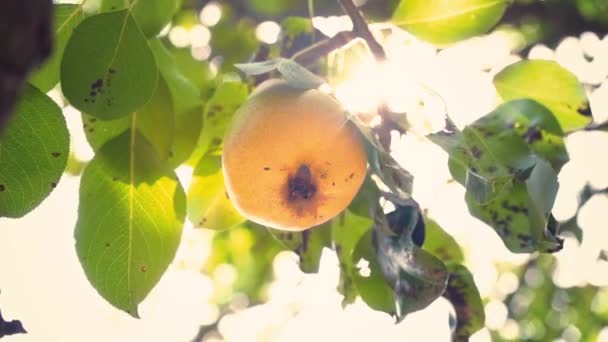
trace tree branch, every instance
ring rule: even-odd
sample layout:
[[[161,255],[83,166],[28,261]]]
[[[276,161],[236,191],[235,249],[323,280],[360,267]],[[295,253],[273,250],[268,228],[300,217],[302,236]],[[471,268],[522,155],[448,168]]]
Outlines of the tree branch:
[[[386,54],[381,44],[376,40],[371,32],[367,23],[361,12],[352,0],[338,0],[340,4],[351,20],[353,24],[353,32],[356,36],[361,38],[366,41],[367,44],[375,58],[378,62],[382,62],[386,60]]]
[[[14,111],[14,107],[20,96],[23,85],[27,78],[30,71],[40,64],[50,55],[52,48],[52,0],[1,0],[0,5],[0,54],[0,134]]]
[[[371,31],[367,22],[358,8],[352,0],[338,0],[338,1],[353,23],[353,33],[358,37],[363,39],[366,43],[377,62],[381,63],[387,61],[387,56],[385,51],[381,44],[376,40]],[[395,130],[402,134],[406,131],[391,118],[391,112],[386,103],[381,103],[378,108],[378,113],[382,120],[382,124],[376,127],[375,130],[379,137],[379,141],[386,150],[390,151],[390,140],[391,142],[390,131]]]
[[[17,320],[7,321],[5,321],[0,311],[0,338],[7,336],[18,334],[23,334],[28,332],[24,329],[24,328],[21,322]]]
[[[298,52],[291,57],[292,60],[304,66],[310,65],[320,58],[339,48],[343,47],[357,37],[356,33],[349,31],[343,31],[330,38],[321,41],[309,47]]]

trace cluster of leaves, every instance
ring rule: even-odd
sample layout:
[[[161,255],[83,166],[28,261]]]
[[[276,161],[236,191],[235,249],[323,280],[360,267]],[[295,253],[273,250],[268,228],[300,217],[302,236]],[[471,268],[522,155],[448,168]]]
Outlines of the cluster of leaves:
[[[117,1],[103,0],[79,5],[54,4],[54,51],[49,60],[31,75],[12,119],[2,137],[0,165],[0,215],[14,218],[23,216],[40,204],[57,184],[66,166],[69,154],[69,134],[60,108],[44,94],[60,83],[63,94],[69,103],[82,112],[83,128],[95,155],[82,174],[77,224],[75,229],[76,249],[85,273],[92,284],[111,304],[135,316],[139,304],[158,281],[172,260],[179,244],[186,215],[186,195],[173,169],[185,162],[197,166],[190,198],[190,217],[201,222],[207,211],[215,211],[208,205],[223,206],[217,195],[225,192],[212,186],[223,181],[209,176],[220,169],[212,152],[220,150],[223,131],[232,113],[247,97],[249,86],[238,81],[210,80],[207,65],[193,60],[189,52],[173,49],[157,34],[178,12],[180,5],[172,0],[144,1]],[[226,17],[213,29],[227,37],[231,19]],[[210,227],[225,227],[230,219],[223,215],[209,218],[221,220],[204,225]],[[242,54],[250,54],[256,45],[234,41]]]
[[[34,209],[54,188],[65,168],[69,152],[69,136],[60,108],[44,94],[60,83],[65,99],[81,112],[86,136],[96,155],[82,174],[75,238],[77,253],[89,281],[109,303],[137,318],[138,305],[160,279],[175,255],[186,216],[196,226],[219,230],[233,228],[216,234],[207,271],[226,261],[235,264],[240,273],[237,287],[254,298],[262,298],[260,291],[269,277],[272,258],[282,249],[298,253],[303,272],[317,272],[322,248],[335,249],[341,265],[340,290],[349,304],[359,295],[372,309],[384,311],[400,319],[443,296],[453,303],[458,317],[453,336],[463,340],[483,326],[483,307],[472,277],[465,266],[459,245],[430,218],[426,218],[411,197],[413,177],[393,160],[378,134],[364,122],[356,122],[367,141],[370,170],[363,188],[348,209],[328,223],[303,233],[270,232],[247,221],[235,210],[225,194],[221,165],[222,138],[233,113],[246,99],[252,86],[230,77],[206,80],[204,63],[196,63],[183,51],[172,49],[157,34],[180,9],[174,0],[98,0],[89,10],[82,5],[55,5],[55,50],[49,61],[32,75],[14,117],[0,141],[0,216],[19,217]],[[495,86],[506,103],[461,131],[448,118],[445,130],[428,137],[450,153],[450,169],[455,179],[467,188],[466,201],[472,214],[496,230],[510,250],[517,252],[555,252],[562,246],[551,210],[557,190],[557,173],[568,158],[563,142],[564,134],[585,127],[591,120],[585,92],[574,76],[553,61],[522,61],[496,75]],[[401,1],[393,16],[393,23],[430,42],[443,45],[487,32],[500,20],[510,1],[482,0],[462,0],[446,2]],[[284,21],[285,36],[266,62],[239,67],[254,76],[277,70],[287,80],[305,89],[319,86],[319,78],[291,60],[278,57],[313,32],[308,20],[296,18]],[[211,45],[227,61],[219,71],[223,74],[234,70],[232,64],[244,61],[257,47],[250,35],[231,37],[232,22],[226,18],[213,29]],[[192,186],[184,191],[173,170],[184,163],[194,166]],[[385,214],[380,199],[396,207]]]

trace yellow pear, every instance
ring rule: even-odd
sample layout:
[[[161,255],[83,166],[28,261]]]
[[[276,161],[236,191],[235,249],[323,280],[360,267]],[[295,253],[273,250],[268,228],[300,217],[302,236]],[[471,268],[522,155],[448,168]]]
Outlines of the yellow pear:
[[[223,172],[228,195],[239,212],[251,221],[270,227],[283,230],[302,231],[330,220],[346,208],[357,193],[366,175],[367,162],[365,148],[357,129],[346,117],[343,108],[334,98],[316,89],[306,90],[295,88],[280,80],[270,80],[261,84],[237,111],[225,136],[222,159]]]

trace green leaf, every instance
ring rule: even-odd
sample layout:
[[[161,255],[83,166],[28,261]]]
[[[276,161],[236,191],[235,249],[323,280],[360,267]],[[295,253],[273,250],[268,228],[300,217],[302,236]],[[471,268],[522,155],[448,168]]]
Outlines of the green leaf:
[[[375,219],[376,223],[374,230],[376,246],[377,259],[386,280],[394,290],[397,320],[401,320],[409,313],[423,309],[429,305],[444,292],[448,278],[448,273],[446,267],[439,259],[415,245],[413,238],[413,234],[418,222],[412,219],[418,214],[418,221],[423,219],[418,213],[418,208],[402,206],[397,204],[397,209],[385,216],[380,210]],[[380,225],[387,225],[393,234],[387,234],[386,229],[381,228]]]
[[[449,1],[437,0],[402,0],[393,15],[392,23],[409,31],[420,38],[436,44],[447,44],[485,33],[495,25],[503,15],[511,0],[453,0]]]
[[[356,267],[358,260],[354,260],[353,254],[358,242],[361,240],[367,231],[371,230],[373,223],[367,216],[361,216],[355,214],[349,210],[346,210],[331,221],[332,229],[331,236],[338,258],[340,266],[340,282],[338,288],[339,292],[344,295],[344,304],[351,303],[354,301],[358,293],[355,286],[354,279],[355,275],[358,271]]]
[[[478,202],[487,203],[504,192],[508,192],[515,178],[525,179],[537,159],[536,154],[550,161],[554,168],[558,171],[569,158],[563,142],[563,133],[553,115],[543,106],[532,100],[518,100],[503,104],[495,110],[466,127],[462,132],[455,128],[429,136],[432,141],[440,146],[450,154],[452,175],[461,183],[465,185],[470,196]]]
[[[176,65],[183,76],[185,77],[197,87],[203,96],[201,97],[206,99],[206,96],[214,85],[213,78],[214,77],[209,66],[209,63],[196,60],[193,57],[190,49],[174,49],[171,52],[175,61]],[[160,67],[162,70],[162,62]],[[153,42],[151,45],[154,46]]]
[[[331,246],[331,224],[330,222],[299,232],[293,232],[269,229],[272,236],[286,249],[295,252],[299,258],[299,265],[301,270],[306,273],[315,273],[319,271],[320,259],[323,248]]]
[[[541,159],[537,161],[535,166],[526,182],[527,187],[530,197],[535,209],[543,216],[546,217],[551,211],[553,207],[559,186],[557,175],[549,163]]]
[[[201,109],[198,108],[189,112],[177,115],[173,118],[167,118],[169,126],[174,126],[174,131],[167,130],[162,132],[159,136],[159,140],[156,145],[160,149],[163,145],[163,136],[165,136],[164,142],[169,142],[166,138],[173,135],[167,161],[169,165],[173,168],[178,166],[187,159],[194,150],[200,134],[202,123],[202,118]],[[95,152],[98,150],[108,141],[126,131],[131,127],[132,115],[113,120],[100,120],[87,114],[83,114],[82,119],[84,123],[84,129],[87,140]],[[154,119],[154,115],[147,118],[137,119],[138,130],[147,137],[151,137],[156,140],[153,135],[155,129],[161,130],[163,122],[149,121]],[[143,127],[147,125],[151,125],[151,127]]]
[[[221,230],[230,228],[245,221],[245,218],[235,209],[226,192],[224,185],[224,180],[221,165],[221,157],[214,155],[205,155],[199,162],[194,171],[192,183],[187,195],[188,199],[188,218],[195,226],[217,230]]]
[[[18,218],[23,216],[39,205],[50,193],[57,184],[66,166],[69,150],[69,138],[66,124],[60,109],[51,99],[32,86],[26,85],[20,100],[15,107],[15,113],[7,124],[0,138],[0,217]]]
[[[392,316],[396,315],[395,297],[394,290],[386,281],[380,265],[377,259],[376,251],[373,242],[373,232],[370,228],[358,242],[351,256],[352,260],[351,263],[356,266],[351,275],[353,283],[357,292],[361,298],[370,308],[387,313]]]
[[[174,138],[171,152],[172,152],[168,162],[173,167],[180,165],[190,157],[194,152],[202,130],[202,108],[198,107],[188,112],[176,114],[175,119],[175,125]]]
[[[247,75],[252,76],[264,74],[273,71],[277,69],[283,58],[276,58],[261,62],[243,63],[235,64],[235,67]]]
[[[185,76],[183,71],[179,67],[174,56],[170,53],[162,42],[158,39],[151,39],[149,43],[160,71],[161,78],[166,82],[169,89],[172,102],[174,127],[173,139],[171,149],[171,155],[168,162],[173,166],[177,166],[186,160],[192,154],[201,133],[202,125],[202,107],[201,92],[193,81]]]
[[[568,159],[563,140],[563,133],[553,115],[543,106],[532,100],[517,100],[503,104],[495,110],[465,128],[460,136],[454,130],[430,136],[431,140],[443,147],[450,155],[450,170],[455,179],[467,187],[466,200],[471,214],[491,226],[501,237],[508,248],[514,252],[552,252],[561,249],[561,241],[556,235],[554,220],[550,214],[557,189],[557,180],[556,173]]]
[[[175,0],[146,0],[144,1],[136,1],[133,7],[132,13],[137,23],[143,32],[147,37],[153,37],[156,35],[168,24],[179,8],[179,3]]]
[[[281,74],[286,81],[292,86],[297,88],[306,89],[314,89],[318,88],[322,84],[326,83],[325,80],[311,72],[307,69],[296,62],[292,60],[288,59],[281,59],[280,63],[278,64],[277,69]]]
[[[54,9],[53,27],[54,39],[53,52],[49,59],[34,72],[30,78],[30,83],[45,93],[52,89],[59,82],[60,74],[60,65],[64,51],[68,41],[71,36],[74,29],[84,18],[83,10],[81,5],[63,4],[55,4]]]
[[[174,136],[174,113],[171,94],[165,81],[161,78],[158,82],[156,91],[148,102],[137,111],[137,119],[136,124],[139,131],[155,148],[161,160],[167,160],[171,154]]]
[[[364,182],[353,200],[348,207],[348,210],[354,214],[363,217],[370,217],[373,213],[373,209],[378,205],[380,197],[380,193],[376,185],[369,175],[365,177]]]
[[[162,78],[166,81],[172,97],[173,105],[176,115],[180,115],[200,107],[202,103],[200,95],[200,91],[197,87],[196,84],[185,76],[183,71],[179,69],[175,59],[159,39],[152,39],[148,41],[154,56]]]
[[[314,34],[315,30],[310,17],[298,17],[292,16],[284,19],[280,24],[281,28],[281,32],[279,40],[280,42],[280,55],[290,57],[299,51],[313,44],[314,42]]]
[[[61,66],[61,81],[63,93],[75,108],[99,118],[108,120],[121,117],[136,111],[148,101],[153,94],[157,84],[158,72],[153,55],[144,36],[128,10],[99,14],[85,19],[74,31],[65,50]]]
[[[213,96],[206,102],[203,117],[203,129],[198,144],[199,150],[203,153],[211,149],[221,148],[223,142],[224,132],[230,123],[233,115],[236,111],[247,98],[248,92],[248,88],[246,84],[239,82],[226,81],[219,84]]]
[[[255,26],[253,21],[245,19],[238,20],[234,19],[229,19],[228,16],[223,16],[219,23],[210,28],[211,32],[211,40],[210,45],[214,54],[223,57],[223,62],[221,66],[221,72],[234,71],[234,64],[246,61],[256,50],[260,43],[255,34]]]
[[[130,1],[126,0],[94,0],[94,4],[96,1],[98,4],[99,12],[104,12],[117,11],[122,10],[128,7]]]
[[[235,64],[235,67],[244,73],[249,76],[259,75],[271,72],[272,71],[277,70],[290,85],[296,88],[305,89],[316,89],[326,81],[324,80],[296,62],[292,60],[284,58],[274,58],[266,61],[240,64]]]
[[[157,85],[157,89],[151,99],[137,111],[137,115],[136,126],[138,130],[155,148],[160,159],[167,160],[172,153],[172,149],[174,134],[174,119],[170,93],[164,80],[160,79]],[[118,119],[110,120],[100,120],[90,115],[84,114],[82,115],[85,134],[89,143],[95,151],[99,150],[105,143],[121,134],[130,128],[133,121],[133,115],[129,115]]]
[[[444,262],[462,263],[464,260],[464,256],[460,245],[455,241],[453,237],[446,232],[433,220],[426,218],[426,237],[423,245],[423,249],[436,256]]]
[[[457,323],[452,335],[454,341],[468,341],[469,337],[485,326],[485,313],[483,304],[478,290],[476,286],[472,275],[466,267],[459,264],[448,264],[448,269],[450,273],[447,287],[443,296],[447,298],[452,304],[456,312]]]
[[[94,116],[82,113],[83,127],[87,140],[94,151],[98,151],[106,142],[118,136],[130,128],[132,116],[130,115],[118,119],[110,120],[102,120],[98,119]]]
[[[527,181],[516,180],[510,190],[501,194],[493,200],[484,204],[478,203],[467,194],[466,201],[472,215],[489,225],[500,235],[507,248],[514,253],[555,252],[563,248],[562,240],[556,236],[555,222],[550,213],[549,205],[553,203],[557,190],[557,178],[554,171],[546,162],[539,160]],[[542,186],[548,186],[545,190]]]
[[[291,16],[282,20],[281,25],[283,35],[288,37],[292,39],[299,35],[304,34],[309,34],[313,32],[314,28],[311,19],[307,17],[299,17]]]
[[[76,250],[85,273],[91,283],[108,302],[133,316],[138,318],[138,305],[157,283],[173,259],[179,244],[186,210],[185,195],[173,171],[163,164],[150,144],[136,132],[131,130],[105,144],[98,152],[82,174],[79,209],[75,232]]]
[[[562,67],[557,62],[545,60],[526,60],[510,65],[495,76],[494,83],[499,94],[506,101],[516,99],[529,98],[538,102],[551,110],[557,119],[563,130],[567,132],[581,128],[590,123],[592,119],[589,104],[583,87],[574,74]]]
[[[413,190],[413,183],[414,179],[413,175],[399,165],[390,154],[381,149],[375,148],[368,143],[368,161],[373,172],[379,179],[391,192],[393,194],[403,199],[410,198]]]
[[[373,175],[377,177],[373,180],[380,183],[389,189],[391,193],[402,199],[409,199],[413,190],[413,182],[414,178],[412,174],[398,164],[390,154],[383,146],[377,133],[371,127],[371,126],[356,116],[357,115],[353,115],[348,118],[358,127],[359,131],[365,139],[365,143],[369,165]]]

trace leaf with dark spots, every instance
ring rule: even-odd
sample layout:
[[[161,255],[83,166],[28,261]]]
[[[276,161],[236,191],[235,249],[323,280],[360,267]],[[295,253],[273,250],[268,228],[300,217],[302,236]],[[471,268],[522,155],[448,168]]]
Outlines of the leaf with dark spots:
[[[359,295],[364,302],[372,309],[382,311],[392,316],[396,316],[395,292],[385,278],[377,258],[375,245],[373,241],[373,230],[369,229],[357,243],[351,257],[355,268],[350,278],[342,277],[347,282],[341,282],[341,285],[350,285],[354,292]]]
[[[525,140],[528,144],[532,144],[540,140],[542,140],[542,131],[539,130],[534,127],[530,127],[527,131],[524,136]]]
[[[158,69],[147,41],[134,17],[129,9],[93,15],[83,20],[74,30],[63,55],[60,72],[62,91],[71,104],[82,112],[107,120],[123,117],[135,112],[149,100],[155,91],[158,79]],[[115,73],[109,73],[111,68]]]
[[[389,229],[396,235],[402,235],[406,234],[410,236],[412,240],[419,248],[424,243],[425,235],[425,225],[420,208],[413,206],[402,206],[397,203],[397,209],[394,211],[386,215]]]
[[[557,236],[557,230],[552,228],[553,219],[550,213],[557,193],[557,175],[546,161],[538,160],[528,179],[524,181],[516,179],[512,188],[507,192],[500,194],[497,198],[483,205],[471,198],[471,194],[467,193],[465,197],[470,213],[490,226],[500,235],[507,248],[513,252],[518,253],[546,252],[550,253],[561,248],[562,242]]]
[[[428,252],[418,247],[414,242],[412,235],[419,220],[423,220],[417,207],[408,207],[396,205],[396,210],[383,217],[380,211],[375,219],[374,237],[377,259],[385,279],[394,290],[395,302],[395,314],[398,320],[402,320],[409,313],[423,309],[429,305],[444,292],[447,283],[448,274],[444,264],[439,259]],[[391,232],[399,234],[386,234],[386,229],[381,228],[382,225],[388,225]]]
[[[397,320],[402,320],[407,314],[424,309],[443,293],[447,280],[447,272],[442,262],[427,252],[416,247],[406,247],[403,242],[386,236],[381,236],[377,238],[378,243],[377,247],[378,261],[385,278],[394,290]]]
[[[368,148],[368,160],[370,164],[372,172],[376,175],[381,183],[390,189],[391,193],[403,199],[409,199],[413,190],[413,175],[398,164],[390,154],[382,150],[375,148],[370,144],[366,144]]]
[[[450,158],[464,170],[470,170],[473,174],[465,173],[455,179],[466,186],[468,191],[474,194],[474,198],[483,203],[490,201],[497,196],[500,192],[507,191],[511,185],[513,175],[517,170],[527,168],[533,164],[528,148],[524,141],[511,130],[504,128],[510,126],[511,120],[506,120],[507,113],[513,110],[509,105],[504,105],[468,126],[461,132],[456,130],[429,135],[430,140],[439,145],[450,154]],[[487,132],[494,132],[492,136],[487,137]],[[492,168],[492,172],[487,171]]]
[[[58,180],[61,176],[66,166],[69,152],[69,136],[65,121],[60,108],[56,105],[54,101],[32,86],[26,86],[22,97],[16,107],[15,115],[7,125],[0,140],[0,181],[3,186],[0,198],[0,217],[10,217],[15,218],[23,216],[38,206],[50,193],[53,189],[49,184]]]
[[[102,297],[116,307],[138,318],[138,304],[144,300],[160,279],[175,256],[180,240],[186,212],[186,197],[174,172],[157,155],[154,147],[133,129],[107,142],[95,155],[84,171],[81,178],[78,217],[74,234],[78,257],[88,279]],[[146,265],[147,272],[142,275],[139,271],[140,265]],[[107,241],[112,241],[113,248],[104,247]],[[123,181],[119,182],[112,179],[117,176]],[[103,230],[103,237],[97,234]]]
[[[472,275],[466,267],[455,263],[448,264],[449,278],[447,286],[443,295],[454,307],[456,314],[456,327],[452,334],[453,338],[452,340],[456,342],[464,341],[468,341],[469,337],[485,326],[485,313],[483,304],[478,290],[476,286]]]
[[[99,92],[102,90],[103,86],[103,80],[100,78],[99,78],[92,83],[91,83],[90,87],[92,91],[96,91]]]
[[[454,177],[481,203],[485,203],[498,196],[501,191],[509,191],[513,178],[526,179],[537,158],[535,154],[549,161],[555,170],[559,170],[569,159],[563,140],[564,133],[552,113],[546,108],[533,100],[518,100],[503,104],[495,110],[466,127],[460,136],[456,133],[440,133],[428,137],[447,151],[450,155],[450,169]],[[484,152],[478,160],[472,146],[480,149]],[[490,136],[482,137],[481,132],[495,132]],[[475,175],[467,174],[466,169],[471,170]],[[452,172],[456,169],[460,169],[457,173]]]
[[[242,223],[245,219],[234,207],[230,200],[226,195],[226,191],[221,166],[221,160],[220,156],[205,155],[198,163],[193,173],[192,182],[187,194],[187,209],[188,219],[198,227],[216,230],[221,230],[228,229]]]
[[[87,123],[84,124],[86,138],[89,144],[93,149],[94,151],[98,151],[106,142],[118,136],[127,130],[131,124],[131,115],[122,118],[111,120],[91,120],[95,118],[87,114],[82,114],[82,121]]]
[[[368,161],[373,175],[377,176],[376,182],[380,181],[384,186],[388,187],[391,192],[402,199],[409,199],[413,190],[413,175],[399,164],[386,150],[381,142],[377,133],[363,120],[354,115],[349,118],[358,127],[359,131],[365,139],[365,144],[368,157]]]
[[[577,112],[582,115],[584,116],[591,117],[593,116],[589,102],[586,102],[585,105],[579,108],[578,108]]]
[[[472,147],[471,145],[471,153],[475,159],[480,159],[483,153],[477,146],[473,145]]]
[[[22,323],[18,320],[14,320],[6,321],[3,317],[0,311],[0,338],[13,335],[20,334],[24,334],[28,332],[24,328]]]
[[[462,263],[464,260],[464,254],[460,246],[453,237],[444,230],[433,220],[429,218],[425,218],[425,230],[426,238],[422,248],[440,259],[445,263]]]
[[[223,82],[218,87],[213,95],[206,103],[203,115],[203,128],[198,143],[197,152],[204,155],[208,150],[221,148],[216,146],[212,143],[215,141],[223,142],[224,133],[237,109],[246,99],[248,94],[248,86],[240,82]]]

